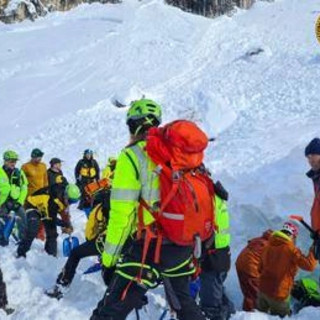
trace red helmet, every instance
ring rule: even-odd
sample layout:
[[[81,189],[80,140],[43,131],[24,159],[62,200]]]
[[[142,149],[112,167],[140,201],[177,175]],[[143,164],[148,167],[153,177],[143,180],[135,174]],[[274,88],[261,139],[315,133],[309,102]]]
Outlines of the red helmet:
[[[289,232],[293,237],[297,237],[299,232],[299,230],[298,226],[291,222],[285,222],[282,228],[282,230]]]

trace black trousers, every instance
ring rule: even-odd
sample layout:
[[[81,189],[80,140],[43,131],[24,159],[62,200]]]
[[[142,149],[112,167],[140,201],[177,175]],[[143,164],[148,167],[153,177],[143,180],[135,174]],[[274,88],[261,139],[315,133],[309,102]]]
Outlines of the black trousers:
[[[124,299],[121,300],[122,295],[127,286],[130,281],[116,274],[115,274],[112,279],[110,284],[103,298],[98,304],[91,317],[90,320],[125,320],[132,310],[141,308],[146,302],[145,294],[149,288],[140,285],[133,281]],[[178,319],[183,320],[206,320],[190,294],[189,287],[189,276],[182,276],[165,279],[171,283],[171,288],[180,304],[181,309],[177,311]],[[192,248],[173,245],[163,245],[161,249],[160,264],[156,265],[153,262],[154,252],[155,246],[149,248],[146,264],[156,268],[160,272],[177,266],[189,259],[192,252]],[[141,263],[142,245],[137,242],[124,256],[124,262],[136,262]]]
[[[6,288],[6,284],[4,283],[1,268],[0,270],[0,309],[4,309],[6,306],[8,302],[7,299]]]
[[[96,247],[95,240],[90,240],[92,241],[87,241],[72,250],[70,255],[62,271],[58,276],[57,281],[57,283],[67,286],[70,285],[75,275],[76,271],[76,270],[81,259],[86,257],[93,256],[97,256],[100,254]]]
[[[29,251],[33,241],[36,237],[40,226],[41,219],[40,215],[37,210],[31,210],[27,212],[27,224],[26,237],[20,241],[17,251],[19,256],[25,256],[28,251]],[[45,251],[50,255],[57,256],[57,239],[58,235],[57,230],[57,214],[53,214],[50,220],[42,220],[45,229],[46,235],[45,247]]]

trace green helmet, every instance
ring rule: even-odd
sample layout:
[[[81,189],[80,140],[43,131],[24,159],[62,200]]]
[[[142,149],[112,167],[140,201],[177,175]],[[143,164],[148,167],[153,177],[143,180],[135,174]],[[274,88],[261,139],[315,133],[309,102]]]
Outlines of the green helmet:
[[[66,188],[66,194],[69,200],[73,202],[75,202],[79,200],[81,195],[80,191],[77,185],[73,184],[68,184]]]
[[[161,106],[152,100],[146,99],[141,99],[132,102],[128,111],[127,116],[127,125],[130,119],[131,120],[136,120],[144,118],[146,118],[149,116],[153,116],[159,123],[160,124],[161,122],[162,110]]]
[[[18,158],[18,154],[14,151],[10,150],[6,150],[8,151],[5,151],[3,155],[3,159],[6,161],[13,160],[17,161],[19,157]]]

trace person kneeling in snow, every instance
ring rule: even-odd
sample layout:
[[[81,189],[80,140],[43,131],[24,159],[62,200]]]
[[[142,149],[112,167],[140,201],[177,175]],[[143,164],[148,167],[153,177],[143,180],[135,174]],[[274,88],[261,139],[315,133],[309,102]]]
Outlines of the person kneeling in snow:
[[[38,232],[41,220],[42,220],[45,228],[46,234],[45,251],[50,255],[57,256],[57,212],[62,216],[62,232],[70,234],[73,230],[70,220],[70,216],[68,211],[69,207],[69,203],[73,203],[79,200],[80,196],[79,188],[73,184],[69,184],[66,188],[64,194],[50,192],[50,188],[46,187],[39,190],[31,196],[27,197],[26,204],[25,203],[28,224],[27,229],[26,238],[20,241],[17,251],[17,257],[21,256],[26,257],[26,253],[30,250],[31,245]]]
[[[236,261],[236,269],[240,285],[240,287],[244,297],[243,303],[243,307],[242,307],[244,311],[253,311],[256,307],[257,296],[259,285],[260,278],[260,274],[258,270],[262,254],[268,243],[268,241],[273,231],[269,229],[262,234],[262,236],[249,240],[247,245],[241,252],[238,257]]]
[[[285,222],[281,230],[273,233],[262,255],[259,267],[260,275],[259,294],[258,292],[257,309],[260,311],[283,317],[291,314],[289,299],[290,293],[294,283],[294,278],[299,268],[308,271],[313,271],[317,263],[314,256],[314,249],[312,245],[307,256],[303,255],[301,251],[295,246],[295,241],[299,231],[297,226],[290,222]]]
[[[102,189],[97,196],[99,198],[99,202],[93,209],[90,214],[87,222],[85,231],[86,241],[72,250],[64,267],[57,277],[56,284],[50,289],[45,292],[49,297],[61,299],[71,284],[76,272],[77,267],[81,259],[90,256],[100,256],[103,251],[105,239],[107,222],[109,218],[110,202],[110,189]]]

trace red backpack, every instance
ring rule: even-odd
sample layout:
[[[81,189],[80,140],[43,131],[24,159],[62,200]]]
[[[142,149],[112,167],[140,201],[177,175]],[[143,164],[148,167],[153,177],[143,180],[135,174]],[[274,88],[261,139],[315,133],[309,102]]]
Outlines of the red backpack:
[[[192,122],[184,120],[178,120],[159,128],[152,128],[148,130],[146,149],[148,156],[157,164],[160,171],[160,209],[156,211],[149,206],[144,199],[140,199],[140,206],[138,212],[138,239],[142,239],[142,232],[144,232],[144,241],[141,266],[145,263],[151,239],[156,239],[154,262],[159,264],[161,246],[163,238],[167,238],[174,243],[183,246],[195,246],[194,254],[197,259],[201,252],[201,242],[211,237],[214,231],[214,188],[213,183],[207,171],[202,164],[205,149],[208,144],[208,138],[203,131]],[[143,208],[147,209],[155,217],[155,226],[145,226],[143,222]],[[143,268],[141,267],[140,272],[135,279],[131,280],[123,292],[121,298],[123,300],[133,280],[141,283]]]
[[[214,190],[213,183],[202,163],[204,155],[204,151],[208,144],[208,138],[205,134],[195,123],[185,120],[178,120],[159,128],[151,128],[148,133],[147,139],[146,150],[149,157],[161,168],[160,173],[160,200],[161,208],[156,212],[151,210],[143,200],[142,206],[147,207],[154,217],[156,221],[157,229],[157,237],[164,237],[179,245],[185,246],[194,245],[197,240],[203,241],[211,237],[214,230]],[[139,217],[139,224],[143,223]]]

